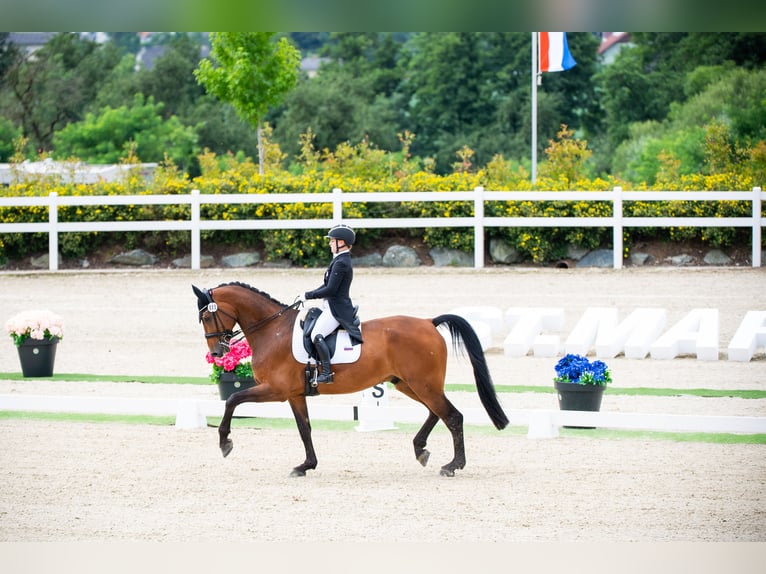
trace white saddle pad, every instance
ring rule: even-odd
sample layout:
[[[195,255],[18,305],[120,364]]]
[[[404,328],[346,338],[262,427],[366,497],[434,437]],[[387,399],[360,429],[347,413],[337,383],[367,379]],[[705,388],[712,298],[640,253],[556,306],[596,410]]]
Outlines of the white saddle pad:
[[[331,363],[336,364],[343,364],[356,362],[359,358],[361,354],[361,344],[353,345],[347,331],[343,330],[338,330],[336,345],[335,351],[331,359]],[[315,360],[309,356],[303,345],[303,331],[300,322],[303,315],[299,314],[294,324],[292,342],[292,351],[295,358],[298,362],[316,364]]]

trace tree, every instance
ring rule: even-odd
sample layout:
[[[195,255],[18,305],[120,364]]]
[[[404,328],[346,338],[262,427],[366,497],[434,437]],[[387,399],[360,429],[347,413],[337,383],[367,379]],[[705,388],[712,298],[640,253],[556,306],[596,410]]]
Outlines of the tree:
[[[278,105],[296,84],[300,61],[300,53],[284,37],[272,43],[273,32],[227,32],[223,33],[211,33],[211,55],[216,60],[217,66],[209,59],[203,59],[194,71],[196,79],[221,100],[231,103],[240,115],[258,131],[259,169],[262,175],[265,160],[261,131],[261,122],[271,106]]]
[[[54,135],[55,157],[65,159],[73,157],[92,163],[118,163],[131,149],[142,162],[161,162],[167,156],[178,166],[187,169],[196,151],[196,135],[191,128],[184,127],[175,116],[165,121],[162,116],[162,104],[155,104],[151,98],[146,102],[141,94],[137,94],[132,105],[115,109],[105,108],[99,115],[87,114],[84,121],[72,123]]]
[[[3,82],[2,114],[22,126],[24,134],[38,150],[50,150],[54,133],[70,123],[82,119],[87,108],[94,100],[102,81],[120,61],[120,53],[111,43],[101,47],[96,43],[80,39],[76,34],[62,33],[55,36],[44,46],[32,55],[18,56],[8,70]]]

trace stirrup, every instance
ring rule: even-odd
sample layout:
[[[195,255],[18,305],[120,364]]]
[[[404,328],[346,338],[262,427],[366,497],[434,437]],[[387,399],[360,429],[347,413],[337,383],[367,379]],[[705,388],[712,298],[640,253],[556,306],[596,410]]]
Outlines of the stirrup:
[[[323,370],[321,374],[319,372],[317,368],[315,379],[314,377],[313,386],[320,384],[332,384],[334,381],[334,373],[328,369],[327,373]]]

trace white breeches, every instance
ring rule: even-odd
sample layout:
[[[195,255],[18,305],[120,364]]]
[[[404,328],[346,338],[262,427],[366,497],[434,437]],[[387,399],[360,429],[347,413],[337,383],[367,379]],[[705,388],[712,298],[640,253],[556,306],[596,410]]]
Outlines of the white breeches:
[[[339,323],[332,313],[326,300],[323,300],[322,307],[322,313],[318,318],[314,327],[311,333],[311,338],[312,342],[318,334],[326,337],[336,329],[339,325]]]

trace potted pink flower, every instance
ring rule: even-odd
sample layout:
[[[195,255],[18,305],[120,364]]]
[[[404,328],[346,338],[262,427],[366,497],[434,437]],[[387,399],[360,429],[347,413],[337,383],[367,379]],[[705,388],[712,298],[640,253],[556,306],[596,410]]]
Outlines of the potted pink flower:
[[[12,339],[17,348],[24,377],[52,377],[57,344],[63,338],[64,330],[63,319],[58,315],[48,310],[33,310],[19,313],[6,321],[5,328]]]
[[[210,380],[218,385],[220,398],[225,401],[231,394],[255,386],[251,362],[252,351],[244,338],[231,343],[229,351],[221,357],[212,357],[209,351],[206,355],[207,362],[212,365],[212,370]]]

